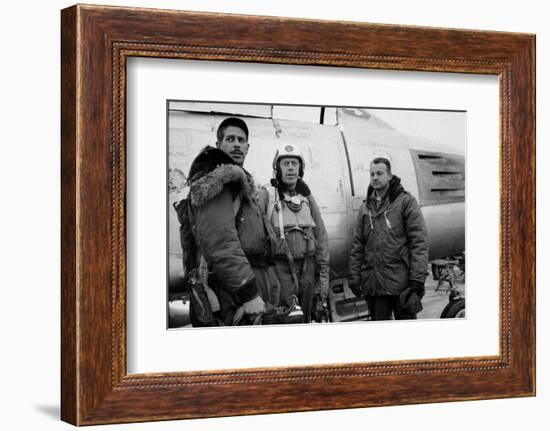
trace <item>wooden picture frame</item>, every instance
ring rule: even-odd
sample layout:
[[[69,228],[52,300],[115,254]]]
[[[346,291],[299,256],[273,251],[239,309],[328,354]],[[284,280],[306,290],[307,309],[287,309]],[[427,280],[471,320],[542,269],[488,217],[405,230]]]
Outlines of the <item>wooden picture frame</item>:
[[[62,235],[61,416],[64,421],[78,425],[330,409],[526,396],[535,395],[535,35],[263,17],[78,5],[62,10],[61,42],[62,172]],[[236,370],[142,374],[126,373],[125,150],[126,60],[131,56],[304,65],[323,65],[378,69],[470,73],[498,75],[500,84],[500,162],[501,184],[500,207],[500,354],[495,356]]]

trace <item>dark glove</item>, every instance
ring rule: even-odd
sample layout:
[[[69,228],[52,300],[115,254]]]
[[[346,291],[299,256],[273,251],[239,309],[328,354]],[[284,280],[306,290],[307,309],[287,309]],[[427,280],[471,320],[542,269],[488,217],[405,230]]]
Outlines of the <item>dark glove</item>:
[[[412,287],[407,287],[399,296],[399,301],[400,307],[406,311],[411,314],[416,314],[423,309],[420,296],[416,292]]]
[[[360,297],[362,296],[362,292],[361,285],[358,283],[354,284],[349,285],[349,287],[352,292],[356,297]]]
[[[184,291],[190,293],[191,291],[191,287],[192,283],[196,282],[198,278],[196,269],[191,269],[185,268],[184,277],[183,275],[182,281],[182,285],[184,289]]]
[[[424,297],[425,292],[425,288],[424,284],[417,281],[409,281],[409,289],[417,294],[420,299]]]

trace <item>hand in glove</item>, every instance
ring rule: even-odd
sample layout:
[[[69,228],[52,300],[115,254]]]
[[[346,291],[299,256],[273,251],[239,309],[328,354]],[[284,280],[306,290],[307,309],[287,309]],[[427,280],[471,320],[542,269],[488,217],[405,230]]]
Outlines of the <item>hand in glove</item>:
[[[401,307],[409,313],[413,314],[417,314],[419,312],[423,309],[421,302],[421,298],[413,287],[407,287],[399,296],[399,302]]]
[[[409,289],[415,293],[417,294],[420,299],[424,297],[425,292],[425,288],[424,284],[417,281],[409,281]]]
[[[361,285],[358,283],[354,284],[349,285],[349,287],[352,292],[356,297],[360,297],[362,296],[362,292]]]

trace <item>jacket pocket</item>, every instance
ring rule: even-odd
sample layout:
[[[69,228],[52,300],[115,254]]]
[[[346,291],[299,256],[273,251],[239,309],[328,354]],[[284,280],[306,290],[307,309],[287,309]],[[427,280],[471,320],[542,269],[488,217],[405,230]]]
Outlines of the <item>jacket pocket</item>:
[[[265,239],[268,234],[264,222],[264,218],[261,213],[255,211],[253,207],[243,202],[240,213],[236,222],[237,230],[243,251],[247,255],[253,255],[264,254],[266,250],[266,244]]]
[[[365,249],[363,262],[361,264],[361,269],[363,270],[367,269],[374,268],[375,264],[376,257],[376,253],[366,250]]]

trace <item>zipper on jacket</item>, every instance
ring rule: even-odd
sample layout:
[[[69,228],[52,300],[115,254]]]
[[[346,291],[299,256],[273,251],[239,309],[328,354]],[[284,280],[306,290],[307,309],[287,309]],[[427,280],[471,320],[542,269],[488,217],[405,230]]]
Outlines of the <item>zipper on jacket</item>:
[[[370,208],[369,211],[369,219],[371,230],[374,230],[372,219],[372,214]]]
[[[384,211],[384,216],[388,229],[392,229],[392,226],[388,218],[387,217],[387,211],[388,210]]]

